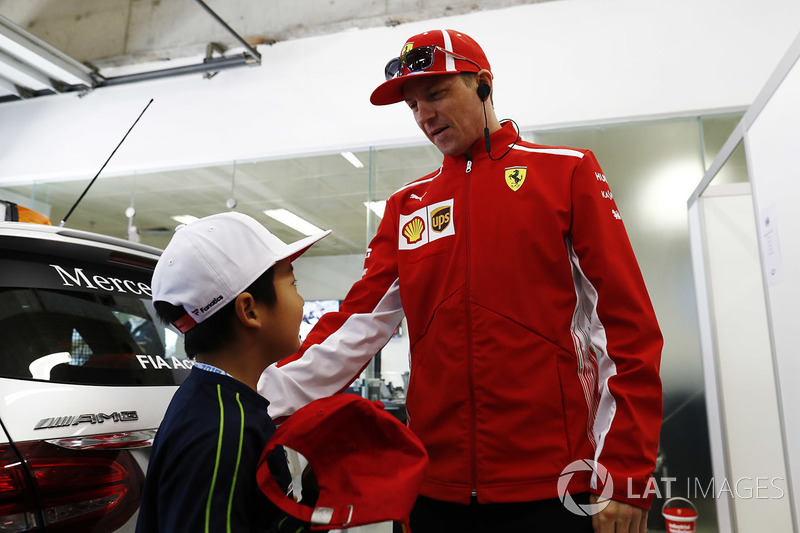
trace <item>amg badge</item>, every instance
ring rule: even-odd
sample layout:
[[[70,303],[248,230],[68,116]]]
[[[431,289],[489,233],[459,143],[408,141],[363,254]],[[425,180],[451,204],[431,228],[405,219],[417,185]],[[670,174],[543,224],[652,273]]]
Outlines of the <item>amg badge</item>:
[[[82,423],[101,424],[106,421],[121,422],[138,420],[138,415],[136,411],[121,411],[108,414],[103,413],[91,414],[83,414],[71,416],[61,416],[41,419],[34,427],[34,430],[78,425]]]

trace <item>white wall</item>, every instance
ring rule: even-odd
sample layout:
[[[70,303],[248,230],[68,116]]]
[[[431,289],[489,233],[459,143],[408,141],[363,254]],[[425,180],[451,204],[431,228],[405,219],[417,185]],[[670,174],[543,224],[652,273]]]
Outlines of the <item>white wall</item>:
[[[369,92],[381,81],[384,63],[398,52],[406,37],[428,28],[453,27],[472,35],[482,44],[493,66],[498,114],[513,117],[525,130],[742,107],[749,105],[796,34],[800,4],[792,0],[562,0],[396,26],[353,31],[262,46],[263,66],[225,71],[208,81],[198,75],[99,89],[80,99],[72,93],[0,105],[0,184],[94,176],[149,99],[156,100],[104,172],[104,176],[313,153],[417,142],[423,139],[402,105],[375,108],[368,103]]]
[[[710,423],[720,424],[725,448],[717,459],[720,468],[715,475],[717,488],[727,479],[734,497],[722,491],[716,501],[721,531],[791,531],[792,523],[777,396],[758,249],[755,218],[749,183],[708,187],[700,200],[706,271],[705,281],[712,317],[713,364],[705,377],[708,391],[716,391],[719,409],[708,409]],[[732,510],[734,528],[728,528],[727,507]]]
[[[795,525],[796,530],[800,522],[800,413],[797,408],[800,404],[800,363],[797,353],[798,300],[800,300],[800,212],[797,207],[800,196],[800,183],[797,171],[797,155],[800,151],[800,47],[799,37],[787,57],[788,69],[780,73],[785,75],[745,134],[748,164],[755,201],[762,272],[767,299],[767,309],[775,368],[775,375],[778,385],[782,419],[784,444],[790,477]]]
[[[800,523],[800,458],[796,451],[800,442],[800,394],[797,385],[800,372],[796,351],[797,303],[800,298],[800,213],[796,208],[800,192],[794,164],[800,145],[797,132],[800,127],[800,35],[794,41],[690,199],[689,204],[706,384],[709,422],[715,477],[725,476],[731,484],[745,476],[760,476],[776,488],[764,498],[720,498],[717,502],[720,531],[797,531]],[[708,187],[728,157],[744,139],[752,199],[714,197],[714,187]]]

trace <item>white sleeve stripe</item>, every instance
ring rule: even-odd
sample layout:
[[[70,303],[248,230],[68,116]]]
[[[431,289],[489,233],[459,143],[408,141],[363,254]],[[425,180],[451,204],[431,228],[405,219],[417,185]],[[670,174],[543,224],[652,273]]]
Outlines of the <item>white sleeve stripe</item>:
[[[538,153],[569,156],[574,157],[582,159],[585,154],[581,152],[576,150],[556,148],[531,148],[523,146],[518,145],[514,145],[512,148],[516,150],[520,150],[529,152],[534,153]]]
[[[616,401],[608,386],[609,379],[617,373],[616,365],[609,356],[607,350],[607,341],[605,329],[597,313],[598,292],[581,269],[578,257],[569,238],[566,242],[569,254],[577,301],[572,323],[572,332],[575,343],[576,356],[580,359],[578,363],[578,374],[586,396],[590,419],[594,418],[591,430],[588,434],[589,439],[595,442],[595,455],[594,460],[599,462],[606,436],[611,428],[616,412]],[[596,488],[596,474],[592,475],[591,487]],[[599,400],[593,401],[595,389],[599,394]],[[590,352],[594,352],[596,359],[592,357]]]
[[[309,347],[300,358],[278,368],[274,363],[265,370],[258,383],[258,392],[270,401],[269,413],[272,418],[288,416],[311,401],[337,393],[346,386],[377,352],[383,348],[404,316],[400,299],[399,280],[395,280],[378,303],[372,312],[352,314],[339,328],[320,343]]]

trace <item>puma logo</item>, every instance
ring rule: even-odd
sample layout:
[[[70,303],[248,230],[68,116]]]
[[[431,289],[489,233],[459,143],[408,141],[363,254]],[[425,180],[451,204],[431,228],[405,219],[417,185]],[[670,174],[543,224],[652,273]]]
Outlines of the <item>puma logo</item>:
[[[423,197],[427,194],[427,192],[422,195],[423,196],[419,196],[416,194],[412,193],[410,196],[411,199],[416,199],[420,201],[422,201]]]

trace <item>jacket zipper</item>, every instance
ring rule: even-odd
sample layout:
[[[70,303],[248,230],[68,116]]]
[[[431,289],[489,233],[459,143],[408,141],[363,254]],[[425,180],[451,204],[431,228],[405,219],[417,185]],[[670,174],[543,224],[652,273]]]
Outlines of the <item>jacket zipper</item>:
[[[471,248],[469,225],[469,218],[470,206],[469,202],[470,174],[472,167],[472,159],[467,159],[465,183],[465,225],[466,261],[465,284],[465,300],[467,324],[468,374],[468,381],[470,401],[470,433],[471,445],[470,449],[471,459],[471,483],[472,489],[471,494],[472,498],[477,498],[477,436],[476,421],[477,415],[475,402],[473,360],[473,346],[472,327],[470,307]]]

